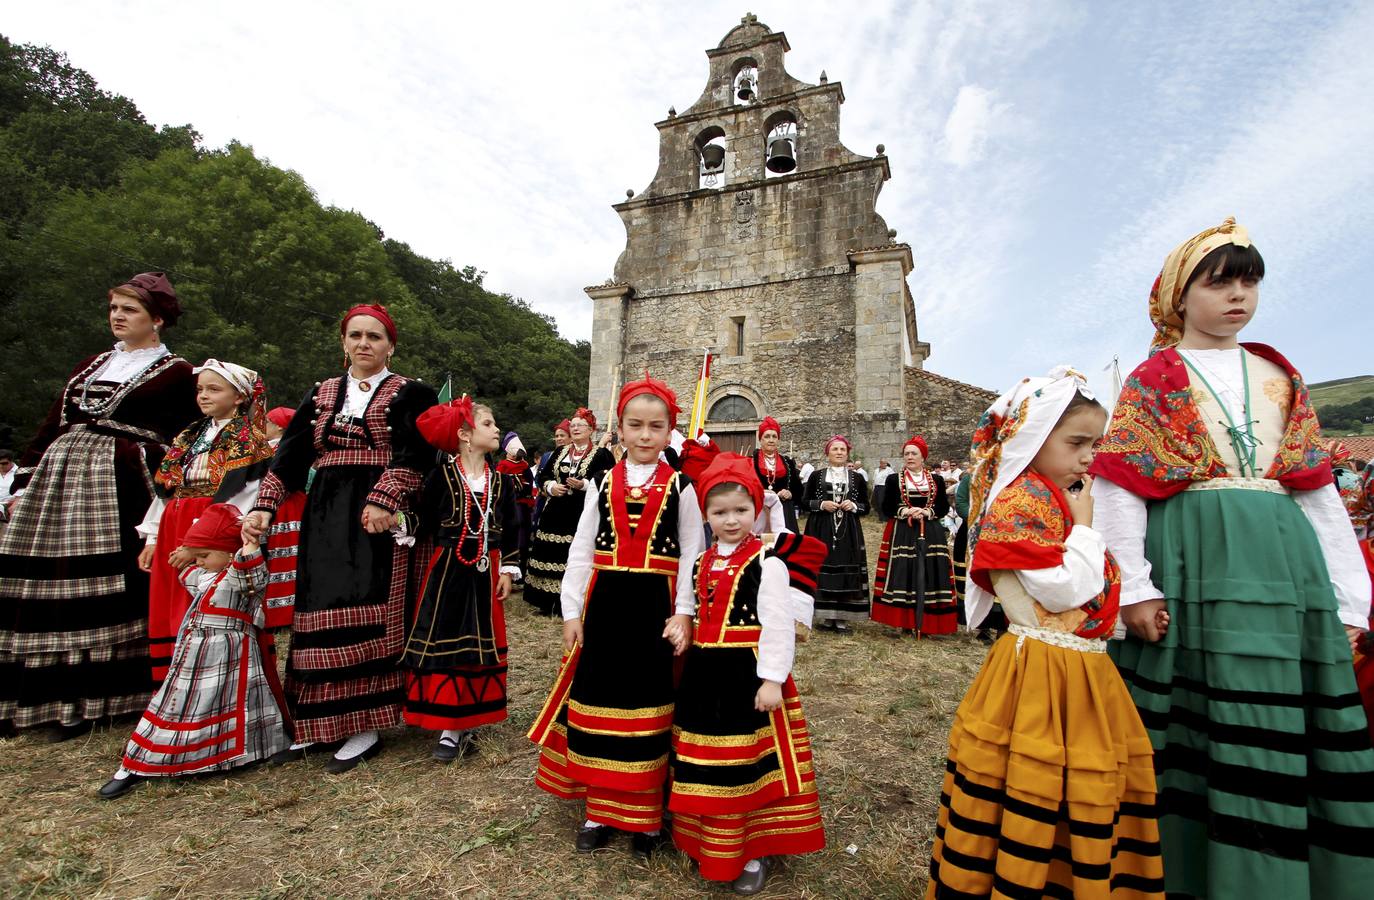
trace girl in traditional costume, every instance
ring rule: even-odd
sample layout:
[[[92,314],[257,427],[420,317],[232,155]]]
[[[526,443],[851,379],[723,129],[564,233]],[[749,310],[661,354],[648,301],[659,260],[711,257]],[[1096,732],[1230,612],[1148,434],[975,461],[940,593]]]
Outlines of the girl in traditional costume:
[[[291,627],[294,611],[301,522],[307,493],[302,490],[288,494],[278,506],[267,533],[264,549],[269,575],[264,604],[267,629],[274,631]],[[268,443],[274,454],[286,429],[294,416],[295,410],[288,407],[275,407],[267,412],[267,427]]]
[[[861,621],[869,617],[869,596],[865,541],[859,518],[867,514],[870,494],[863,471],[848,467],[850,443],[843,435],[835,435],[826,443],[825,450],[828,465],[812,472],[805,493],[805,504],[809,511],[804,533],[825,542],[829,551],[820,573],[815,605],[817,617],[825,628],[847,631],[846,621]]]
[[[84,733],[101,717],[142,711],[152,692],[147,644],[148,576],[137,564],[143,542],[136,531],[151,499],[151,480],[165,447],[196,414],[196,381],[191,365],[169,352],[160,335],[178,320],[182,307],[172,286],[163,273],[143,273],[108,293],[108,317],[116,342],[114,349],[81,361],[21,461],[13,489],[23,493],[11,506],[11,520],[0,534],[0,721],[21,729],[52,723],[58,740]]]
[[[194,601],[181,624],[165,680],[149,704],[126,746],[122,766],[99,792],[106,800],[121,796],[148,778],[178,776],[237,768],[266,759],[291,745],[285,703],[270,649],[263,604],[268,575],[266,561],[255,540],[243,538],[238,508],[219,502],[204,509],[183,535],[185,553],[195,561],[181,573],[182,583],[194,593]]]
[[[1164,897],[1150,743],[1126,687],[1105,649],[1116,620],[1120,585],[1117,567],[1093,527],[1092,479],[1085,476],[1106,422],[1106,412],[1091,396],[1081,375],[1060,367],[1045,378],[1027,378],[993,402],[975,432],[970,514],[979,518],[971,533],[969,627],[977,627],[997,596],[1011,624],[992,648],[955,714],[926,897]]]
[[[768,416],[763,419],[758,428],[759,448],[754,455],[753,461],[756,473],[764,489],[764,506],[759,509],[759,522],[754,530],[773,532],[777,529],[763,527],[773,506],[778,506],[782,509],[784,527],[791,532],[798,533],[797,505],[802,498],[803,485],[798,468],[794,460],[780,453],[780,426],[775,418]]]
[[[560,607],[561,583],[566,567],[570,545],[580,517],[586,492],[591,484],[616,464],[614,456],[605,448],[593,447],[592,440],[596,425],[596,416],[588,409],[581,407],[569,421],[569,442],[550,456],[537,476],[537,486],[544,499],[537,530],[530,548],[527,576],[523,593],[524,599],[545,615],[554,615]]]
[[[362,305],[351,308],[340,323],[341,338],[350,369],[311,388],[283,436],[255,505],[243,524],[250,536],[261,538],[284,497],[304,489],[312,467],[316,470],[305,505],[300,535],[295,612],[286,687],[297,742],[275,762],[302,757],[311,743],[341,744],[325,768],[330,773],[346,772],[382,750],[378,730],[400,724],[405,679],[397,664],[403,648],[413,587],[409,578],[410,550],[392,537],[397,513],[409,507],[436,455],[414,425],[418,416],[438,401],[433,388],[389,371],[388,364],[398,334],[385,306]]]
[[[687,654],[674,710],[672,784],[668,807],[673,812],[672,833],[675,844],[697,862],[702,876],[711,881],[731,881],[737,894],[756,894],[764,888],[773,856],[816,852],[825,846],[808,729],[792,674],[796,621],[810,627],[816,576],[827,552],[824,544],[813,538],[784,533],[761,538],[750,530],[764,493],[756,477],[756,461],[724,452],[713,459],[695,485],[716,542],[698,559],[695,576],[697,608],[691,648]]]
[[[1256,310],[1264,264],[1244,229],[1230,219],[1189,239],[1170,253],[1150,295],[1150,313],[1157,330],[1151,357],[1127,378],[1097,462],[1099,521],[1122,570],[1122,617],[1131,634],[1113,650],[1152,741],[1160,792],[1160,828],[1167,889],[1171,896],[1322,898],[1365,897],[1374,881],[1374,757],[1353,676],[1351,647],[1368,625],[1371,585],[1331,474],[1305,384],[1296,369],[1272,347],[1235,341]]]
[[[587,816],[576,837],[575,848],[585,853],[606,845],[615,830],[633,833],[633,852],[646,857],[660,844],[674,698],[674,656],[688,649],[695,603],[691,572],[704,543],[700,509],[690,481],[660,457],[679,413],[676,397],[665,383],[646,376],[624,385],[616,411],[627,456],[598,481],[589,482],[562,584],[564,660],[554,687],[528,735],[542,748],[535,784],[562,799],[585,799]]]
[[[476,751],[471,732],[476,727],[503,721],[507,716],[507,646],[504,604],[519,573],[518,522],[516,508],[517,485],[513,477],[491,466],[486,455],[497,450],[501,437],[490,408],[464,397],[432,408],[420,416],[416,426],[428,442],[443,453],[442,463],[427,477],[416,514],[407,518],[407,527],[433,543],[402,659],[406,672],[405,723],[440,733],[432,757],[445,764]]]
[[[178,576],[187,563],[181,539],[194,520],[213,502],[227,502],[237,509],[250,508],[273,451],[267,439],[263,383],[254,370],[212,358],[193,370],[197,377],[197,405],[203,415],[177,435],[155,474],[155,495],[138,529],[147,542],[139,563],[150,575],[148,626],[153,681],[159,684],[165,676],[175,642],[192,597]]]
[[[927,636],[953,634],[958,627],[947,530],[941,521],[950,509],[945,483],[924,465],[928,449],[924,438],[915,435],[902,446],[903,470],[888,477],[882,496],[888,521],[884,531],[874,582],[872,618],[882,624]]]

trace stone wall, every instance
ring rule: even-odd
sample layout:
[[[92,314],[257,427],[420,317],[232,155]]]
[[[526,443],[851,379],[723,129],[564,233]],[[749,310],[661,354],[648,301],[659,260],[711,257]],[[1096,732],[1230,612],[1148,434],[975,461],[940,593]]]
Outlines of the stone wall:
[[[983,413],[998,396],[995,392],[944,377],[928,371],[907,368],[905,415],[911,433],[923,435],[929,445],[931,457],[936,460],[947,458],[963,462],[969,454],[972,433]]]

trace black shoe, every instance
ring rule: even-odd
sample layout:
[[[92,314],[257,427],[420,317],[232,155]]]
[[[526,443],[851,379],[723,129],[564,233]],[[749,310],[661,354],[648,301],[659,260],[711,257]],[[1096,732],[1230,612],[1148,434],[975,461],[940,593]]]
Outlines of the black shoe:
[[[770,867],[768,857],[759,858],[760,867],[758,871],[754,872],[745,871],[733,882],[732,886],[736,894],[745,895],[752,895],[760,893],[765,886]]]
[[[94,723],[91,719],[70,726],[62,725],[55,726],[47,734],[47,743],[61,743],[85,735],[92,731]]]
[[[142,776],[131,773],[124,778],[113,778],[100,788],[98,793],[102,799],[113,800],[126,794],[141,785],[146,779]]]
[[[374,743],[365,750],[353,757],[341,760],[336,756],[332,756],[325,765],[325,771],[330,774],[343,774],[357,767],[361,762],[376,757],[382,750],[382,742],[379,737]]]
[[[575,841],[575,848],[577,852],[590,852],[604,847],[608,844],[614,830],[607,826],[582,826],[577,831]]]
[[[451,763],[458,758],[466,758],[475,754],[477,750],[475,742],[470,732],[464,730],[457,739],[447,736],[440,736],[431,756],[437,761],[446,764]]]
[[[294,762],[304,760],[307,753],[307,747],[294,748],[288,747],[277,752],[266,759],[264,765],[269,768],[274,768]]]
[[[992,645],[995,641],[995,637],[989,629],[981,629],[978,633],[978,638],[984,645]]]
[[[667,842],[666,832],[662,830],[654,834],[650,834],[639,832],[632,835],[632,852],[634,856],[643,859],[648,859]]]

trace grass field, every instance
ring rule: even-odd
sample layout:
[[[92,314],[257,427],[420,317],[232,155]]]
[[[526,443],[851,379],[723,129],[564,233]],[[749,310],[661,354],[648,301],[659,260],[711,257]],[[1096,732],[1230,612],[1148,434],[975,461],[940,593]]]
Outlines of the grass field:
[[[523,736],[553,679],[558,660],[559,625],[533,616],[518,597],[509,603],[510,720],[479,732],[480,755],[444,768],[430,760],[432,734],[410,730],[388,734],[385,753],[344,776],[326,776],[319,757],[277,769],[257,769],[225,777],[156,781],[117,801],[103,801],[94,793],[116,767],[130,723],[58,745],[44,743],[41,733],[0,741],[0,896],[165,897],[583,897],[644,896],[678,898],[733,895],[700,879],[687,859],[670,850],[645,863],[630,856],[627,838],[589,856],[574,853],[570,844],[582,811],[534,788],[535,748]],[[796,673],[812,735],[829,846],[824,852],[787,860],[763,896],[779,898],[917,897],[924,887],[950,720],[986,649],[969,635],[916,642],[869,623],[848,636],[819,632],[799,648]],[[872,567],[877,551],[877,522],[866,522]]]
[[[1374,375],[1364,375],[1309,385],[1309,392],[1312,400],[1319,412],[1322,406],[1342,405],[1354,402],[1365,397],[1374,396]]]

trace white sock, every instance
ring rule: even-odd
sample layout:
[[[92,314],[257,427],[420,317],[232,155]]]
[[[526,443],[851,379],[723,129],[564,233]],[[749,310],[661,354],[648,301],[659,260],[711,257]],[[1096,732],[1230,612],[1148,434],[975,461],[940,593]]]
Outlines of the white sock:
[[[440,739],[448,738],[456,744],[461,742],[461,738],[466,732],[466,730],[458,729],[446,729],[441,732]]]
[[[599,828],[604,826],[599,823],[596,823],[588,819],[584,823],[584,828]]]
[[[304,742],[294,742],[289,748],[294,751],[304,749],[315,744],[311,741]]]
[[[354,758],[372,747],[379,740],[378,731],[372,730],[353,735],[344,744],[335,754],[334,758],[342,761]]]
[[[132,774],[121,765],[113,775],[113,780],[124,780]]]
[[[747,861],[744,867],[744,871],[751,873],[758,872],[761,868],[761,862],[757,859],[752,859]]]

